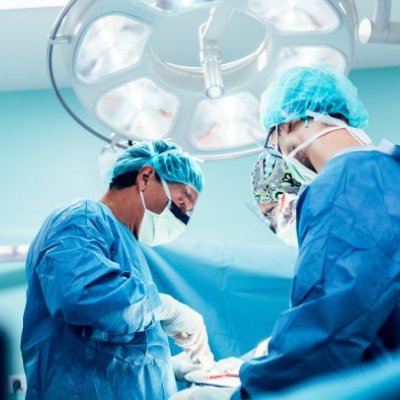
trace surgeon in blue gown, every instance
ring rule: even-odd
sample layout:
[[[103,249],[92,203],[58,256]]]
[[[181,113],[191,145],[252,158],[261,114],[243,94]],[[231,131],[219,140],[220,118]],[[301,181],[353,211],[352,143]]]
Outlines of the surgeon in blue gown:
[[[395,358],[394,351],[400,348],[400,147],[384,141],[377,148],[362,129],[367,125],[367,113],[357,94],[357,90],[347,78],[327,65],[291,68],[269,86],[263,96],[261,107],[262,124],[268,133],[265,152],[272,154],[277,151],[281,154],[293,178],[304,187],[297,198],[297,235],[299,252],[291,294],[291,307],[277,319],[265,354],[243,364],[239,373],[241,385],[234,393],[229,389],[195,387],[174,395],[174,400],[186,400],[263,399],[269,393],[282,390],[318,376],[352,369],[353,373],[366,370],[369,363],[375,360],[389,361]],[[306,398],[307,393],[302,393],[300,398]]]
[[[319,375],[355,368],[363,369],[368,362],[381,358],[391,358],[393,350],[400,348],[400,147],[385,143],[378,147],[373,146],[369,138],[362,129],[367,125],[367,112],[358,97],[356,89],[346,77],[326,66],[295,67],[284,73],[264,92],[261,110],[263,126],[269,134],[266,145],[274,148],[282,154],[296,180],[307,186],[301,194],[297,206],[297,227],[299,252],[291,296],[291,307],[278,318],[272,333],[268,354],[245,363],[240,370],[241,387],[233,394],[233,399],[255,398],[267,392],[280,390]]]
[[[27,272],[28,286],[21,348],[28,385],[26,400],[85,399],[166,399],[176,391],[167,336],[173,337],[177,345],[182,347],[194,362],[213,361],[202,317],[198,313],[168,296],[158,293],[139,242],[152,246],[169,242],[184,231],[203,185],[203,176],[197,163],[187,154],[170,142],[155,141],[135,144],[119,157],[113,169],[110,188],[101,201],[85,200],[57,210],[48,217],[31,245],[27,260]]]

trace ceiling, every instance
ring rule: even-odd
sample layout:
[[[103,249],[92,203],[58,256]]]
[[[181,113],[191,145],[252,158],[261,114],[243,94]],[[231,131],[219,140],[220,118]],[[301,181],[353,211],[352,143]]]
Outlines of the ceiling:
[[[0,0],[0,52],[1,56],[0,69],[0,91],[8,91],[45,88],[50,87],[46,66],[46,60],[47,38],[54,22],[61,8],[60,4],[68,2],[64,0]],[[395,66],[400,66],[400,45],[381,45],[371,44],[365,45],[357,44],[356,46],[352,68],[371,68]],[[355,0],[358,10],[359,18],[372,17],[374,0]],[[400,21],[400,1],[394,1],[392,8],[392,21]],[[66,79],[61,79],[60,84],[66,83]],[[25,8],[21,8],[18,4],[23,4]]]

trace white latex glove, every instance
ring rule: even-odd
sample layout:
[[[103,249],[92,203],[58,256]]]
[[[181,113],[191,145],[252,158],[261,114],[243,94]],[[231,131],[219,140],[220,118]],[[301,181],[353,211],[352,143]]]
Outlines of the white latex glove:
[[[218,373],[222,374],[225,373],[238,373],[241,366],[244,362],[244,361],[239,358],[234,357],[230,357],[228,358],[222,359],[215,363],[212,371]]]
[[[268,347],[271,337],[268,337],[268,338],[264,340],[258,345],[256,347],[254,351],[254,355],[253,355],[255,358],[267,355],[268,353]]]
[[[244,361],[238,358],[234,357],[230,357],[217,361],[211,368],[207,370],[203,368],[194,370],[187,373],[184,377],[187,381],[196,383],[205,382],[209,381],[210,376],[219,376],[224,379],[237,378],[237,384],[239,384],[238,378],[239,370]],[[216,386],[220,384],[216,381],[214,381]],[[230,383],[236,385],[236,381]],[[226,385],[226,380],[222,386]],[[226,377],[223,376],[226,375]]]
[[[163,329],[167,335],[173,337],[176,344],[187,352],[192,362],[196,364],[202,364],[202,366],[207,368],[213,365],[214,357],[208,345],[208,338],[203,318],[200,314],[186,305],[165,294],[160,294],[162,302],[162,306],[158,311],[156,315],[160,321]]]
[[[178,381],[184,381],[186,375],[194,371],[202,369],[202,364],[196,364],[192,362],[188,354],[184,351],[172,357],[172,364],[175,376]]]

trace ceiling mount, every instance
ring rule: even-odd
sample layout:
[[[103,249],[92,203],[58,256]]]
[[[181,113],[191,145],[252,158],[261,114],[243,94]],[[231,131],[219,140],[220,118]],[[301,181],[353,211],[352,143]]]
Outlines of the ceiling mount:
[[[400,22],[394,22],[390,20],[391,14],[392,0],[375,0],[374,7],[374,14],[372,19],[366,18],[360,22],[358,31],[360,43],[375,43],[396,44],[400,44]]]

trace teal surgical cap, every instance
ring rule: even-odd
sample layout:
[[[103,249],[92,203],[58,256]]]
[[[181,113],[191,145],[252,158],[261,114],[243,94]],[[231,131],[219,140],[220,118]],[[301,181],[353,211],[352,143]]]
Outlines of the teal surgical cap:
[[[310,67],[296,67],[286,71],[266,89],[261,98],[260,114],[262,124],[267,132],[273,127],[283,123],[305,118],[308,111],[335,116],[340,115],[347,119],[349,125],[356,128],[365,128],[368,123],[368,114],[364,106],[358,97],[357,89],[346,76],[337,71],[332,67],[325,65],[317,65]]]
[[[191,186],[199,192],[203,190],[204,180],[203,174],[196,160],[176,145],[169,141],[160,140],[156,140],[151,142],[136,142],[121,155],[116,161],[112,171],[112,179],[130,171],[139,171],[143,166],[148,165],[153,167],[158,176],[168,182],[182,183]]]

